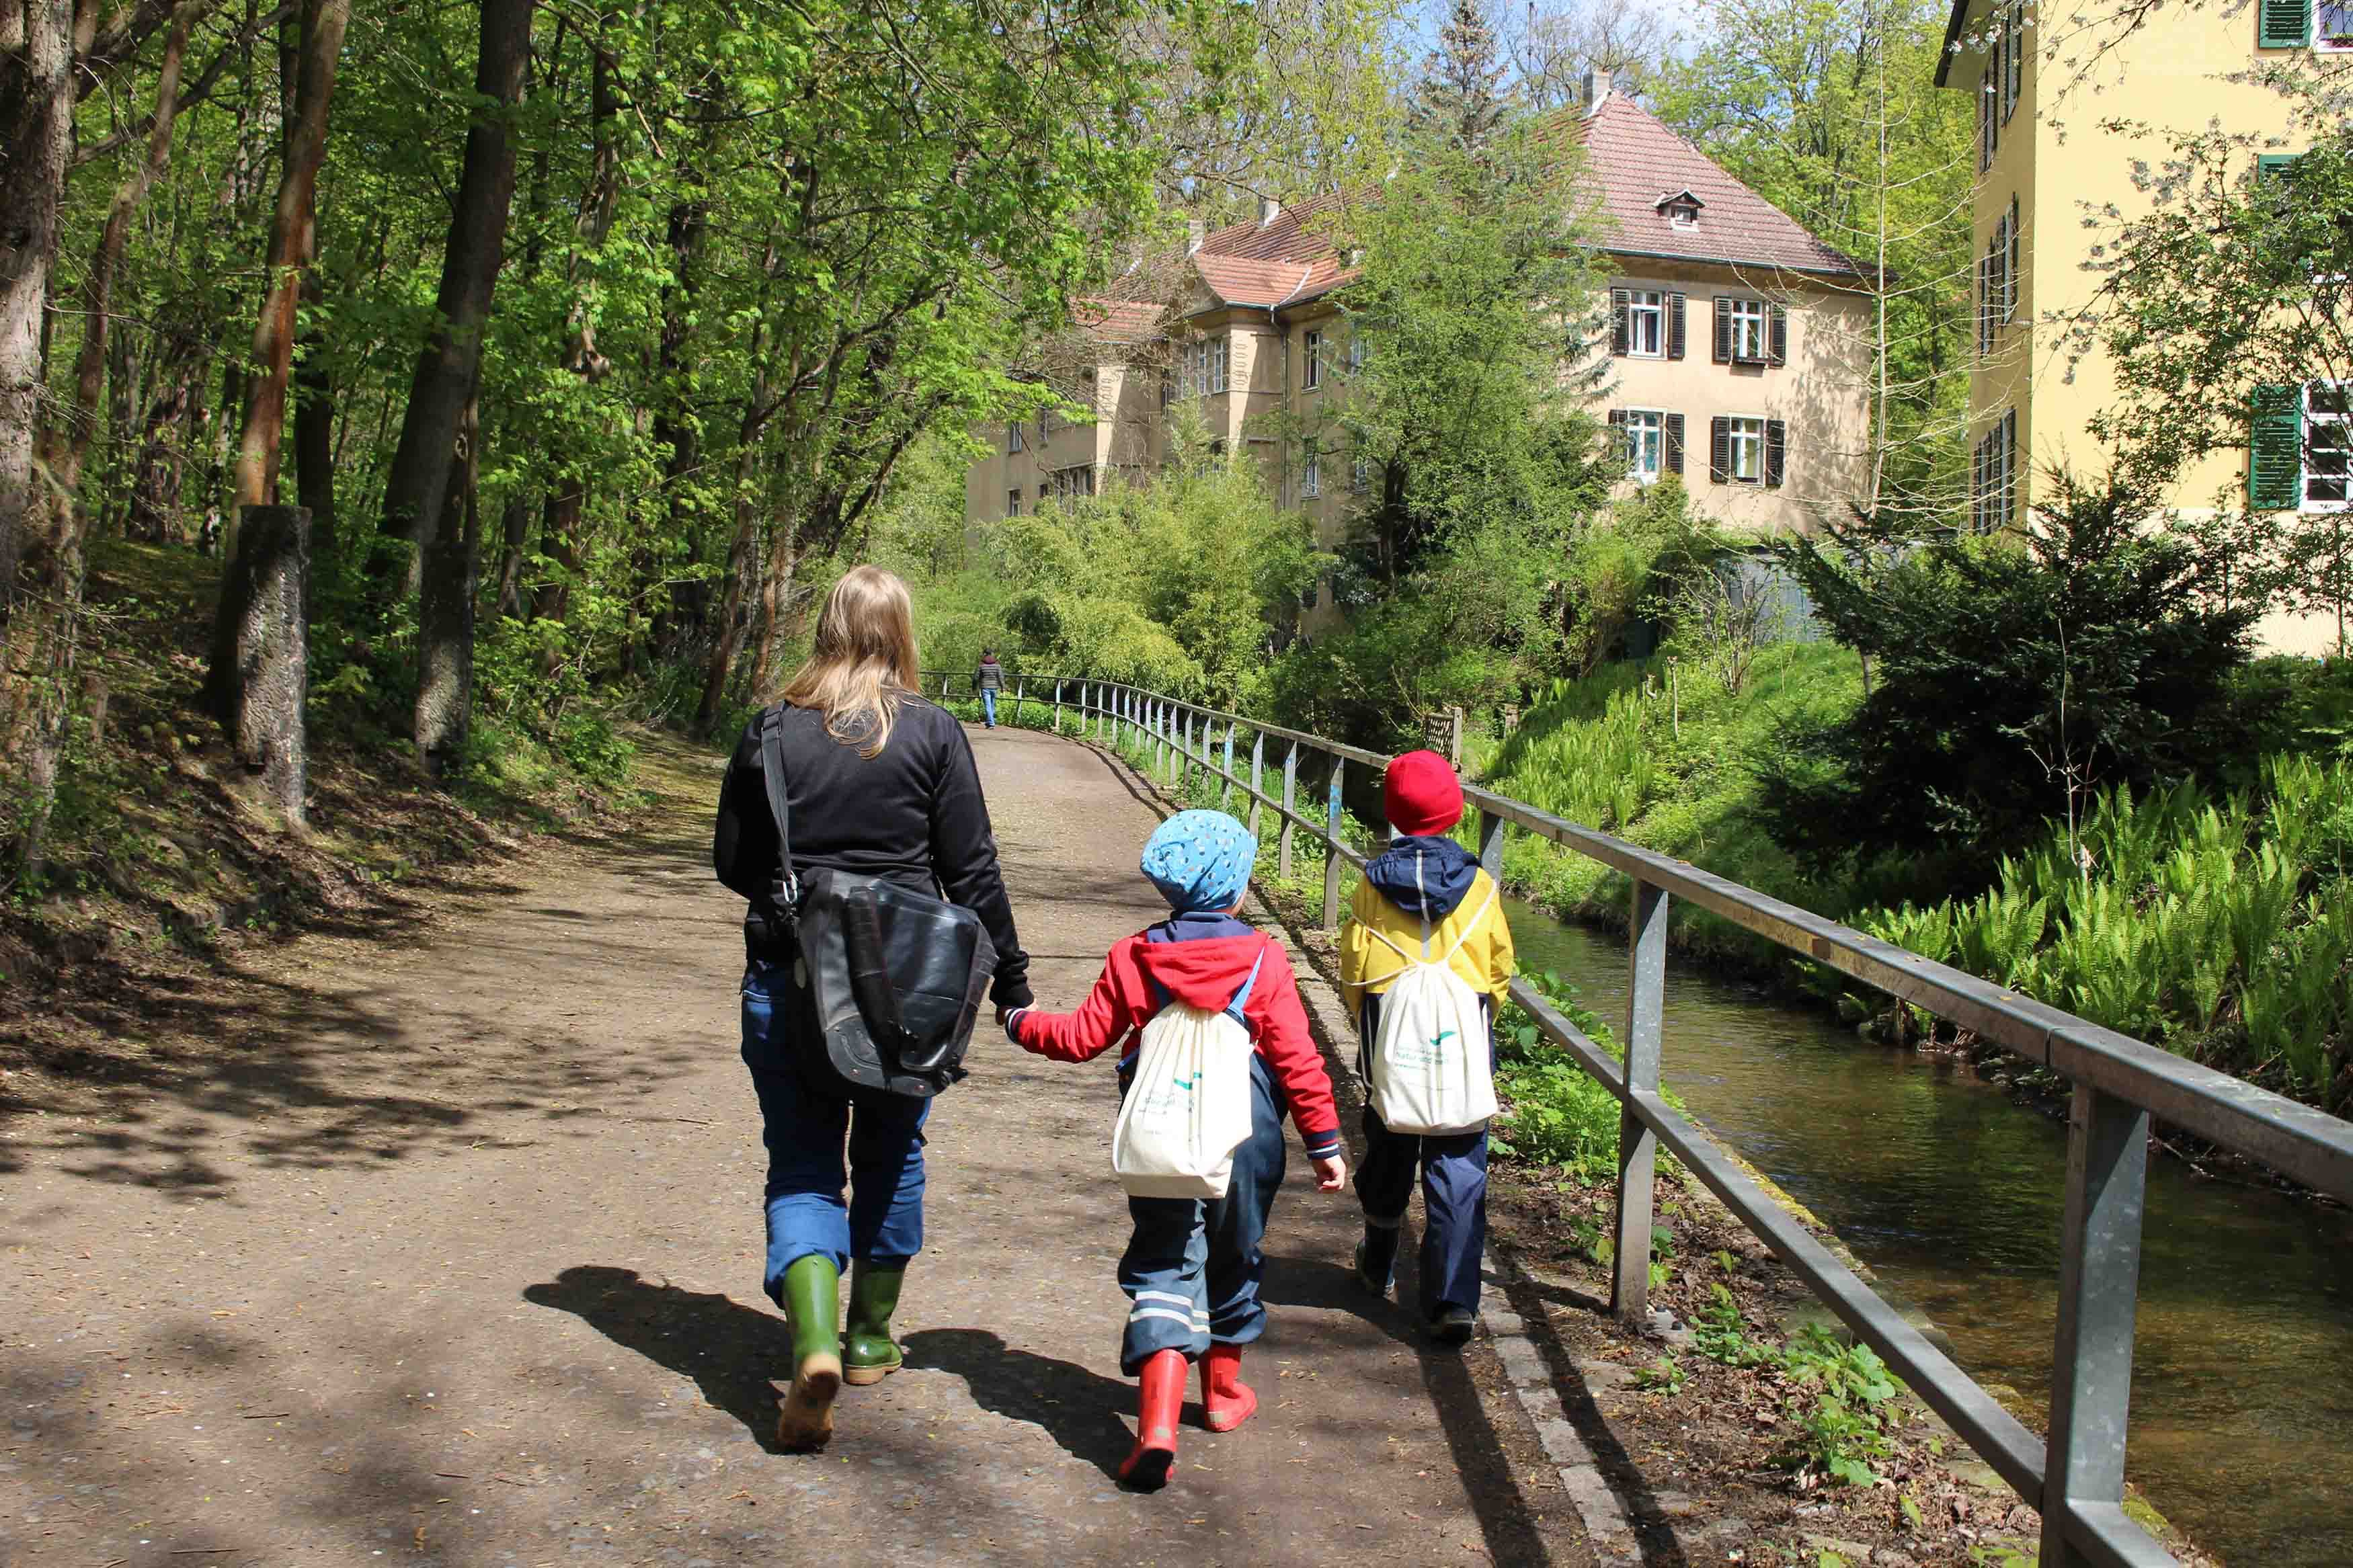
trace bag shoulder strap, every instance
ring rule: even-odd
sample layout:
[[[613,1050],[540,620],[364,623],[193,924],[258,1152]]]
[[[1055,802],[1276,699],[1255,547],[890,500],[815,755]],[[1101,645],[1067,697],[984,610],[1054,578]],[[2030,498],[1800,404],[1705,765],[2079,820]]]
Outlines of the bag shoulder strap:
[[[792,860],[789,834],[789,809],[784,765],[782,726],[786,707],[780,703],[763,717],[761,738],[761,753],[765,789],[778,840],[778,884],[787,910],[799,902],[799,889]]]
[[[1261,949],[1242,984],[1224,1011],[1247,1028],[1245,1013],[1248,999],[1253,988],[1267,952],[1273,946],[1273,939],[1269,938]]]
[[[1449,963],[1459,952],[1480,926],[1496,900],[1497,889],[1491,879],[1487,895],[1477,910],[1464,927],[1440,963]]]

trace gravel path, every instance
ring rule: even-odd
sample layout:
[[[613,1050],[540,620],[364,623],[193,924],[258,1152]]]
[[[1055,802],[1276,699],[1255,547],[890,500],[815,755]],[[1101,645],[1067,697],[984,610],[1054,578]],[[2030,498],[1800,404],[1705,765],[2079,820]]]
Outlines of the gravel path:
[[[216,1070],[124,1116],[18,1123],[0,1167],[1,1568],[239,1568],[269,1563],[1544,1563],[1556,1527],[1513,1480],[1545,1473],[1478,1361],[1426,1354],[1402,1315],[1356,1297],[1346,1276],[1354,1200],[1315,1194],[1297,1146],[1270,1238],[1272,1330],[1245,1363],[1262,1408],[1238,1434],[1186,1431],[1175,1484],[1148,1499],[1120,1493],[1109,1473],[1127,1447],[1134,1386],[1116,1375],[1124,1208],[1109,1172],[1111,1069],[1043,1064],[984,1033],[971,1080],[938,1102],[927,1237],[899,1321],[909,1368],[874,1388],[848,1390],[826,1455],[780,1456],[769,1445],[787,1336],[759,1289],[759,1128],[735,1045],[740,904],[709,878],[706,826],[716,764],[681,752],[657,826],[617,840],[553,846],[409,931],[302,942],[216,1015]],[[1002,730],[974,737],[1041,1002],[1074,1004],[1111,942],[1158,912],[1133,858],[1155,816],[1097,752],[1032,733]]]

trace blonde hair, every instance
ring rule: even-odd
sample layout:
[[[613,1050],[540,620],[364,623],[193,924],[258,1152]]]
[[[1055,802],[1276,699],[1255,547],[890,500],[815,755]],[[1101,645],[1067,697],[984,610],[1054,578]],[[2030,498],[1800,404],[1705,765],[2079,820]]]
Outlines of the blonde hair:
[[[831,589],[819,617],[812,654],[782,691],[783,701],[823,712],[828,735],[839,743],[857,746],[861,756],[872,758],[886,746],[902,702],[919,686],[918,661],[908,588],[895,574],[874,565],[860,565],[849,572]]]

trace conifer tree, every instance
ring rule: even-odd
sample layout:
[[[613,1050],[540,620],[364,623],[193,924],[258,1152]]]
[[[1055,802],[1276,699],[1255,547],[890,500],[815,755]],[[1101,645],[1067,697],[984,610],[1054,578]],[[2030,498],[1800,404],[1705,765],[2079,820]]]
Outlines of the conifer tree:
[[[1439,47],[1427,58],[1416,89],[1411,118],[1415,129],[1444,134],[1466,147],[1482,146],[1503,123],[1509,105],[1501,87],[1506,71],[1499,39],[1473,0],[1453,0],[1449,19],[1440,34]]]

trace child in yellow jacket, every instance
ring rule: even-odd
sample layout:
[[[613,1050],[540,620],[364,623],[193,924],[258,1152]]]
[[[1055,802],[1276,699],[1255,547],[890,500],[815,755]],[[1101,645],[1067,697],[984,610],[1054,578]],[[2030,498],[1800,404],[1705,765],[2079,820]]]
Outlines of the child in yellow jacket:
[[[1342,997],[1357,1017],[1361,1034],[1360,1070],[1369,1082],[1383,994],[1408,968],[1403,952],[1450,953],[1449,966],[1483,999],[1490,1027],[1515,970],[1513,942],[1493,880],[1450,834],[1462,815],[1464,795],[1451,766],[1434,752],[1401,754],[1389,764],[1384,782],[1384,810],[1395,836],[1388,849],[1367,864],[1340,939]],[[1357,1277],[1367,1290],[1383,1297],[1391,1289],[1402,1223],[1419,1174],[1425,1200],[1419,1307],[1432,1339],[1456,1346],[1469,1340],[1477,1316],[1484,1240],[1488,1148],[1486,1131],[1432,1137],[1392,1132],[1368,1103],[1362,1121],[1366,1150],[1356,1183],[1366,1228],[1355,1256]]]

